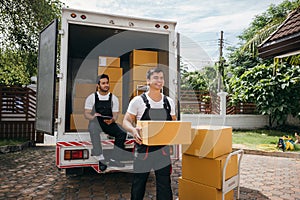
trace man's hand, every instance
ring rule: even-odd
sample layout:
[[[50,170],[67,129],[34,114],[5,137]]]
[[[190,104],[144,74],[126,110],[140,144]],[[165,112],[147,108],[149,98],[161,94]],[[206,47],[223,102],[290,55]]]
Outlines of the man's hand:
[[[132,133],[136,143],[140,144],[141,146],[142,142],[142,139],[140,134],[142,130],[138,127],[136,127]]]
[[[108,125],[112,124],[114,121],[113,117],[112,119],[104,119],[103,121]]]
[[[101,116],[101,114],[99,113],[94,113],[93,118],[98,117],[96,116]]]

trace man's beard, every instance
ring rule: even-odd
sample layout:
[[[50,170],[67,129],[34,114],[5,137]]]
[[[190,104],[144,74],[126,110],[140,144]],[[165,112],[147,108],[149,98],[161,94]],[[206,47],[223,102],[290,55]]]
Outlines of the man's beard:
[[[109,91],[109,87],[105,87],[105,88],[100,87],[100,91],[103,92],[108,92]]]

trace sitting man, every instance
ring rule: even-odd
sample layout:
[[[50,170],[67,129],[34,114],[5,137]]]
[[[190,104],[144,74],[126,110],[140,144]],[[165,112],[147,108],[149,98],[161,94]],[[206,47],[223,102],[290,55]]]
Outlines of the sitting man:
[[[102,131],[111,136],[115,137],[114,148],[111,158],[109,160],[109,166],[124,167],[124,164],[120,162],[121,155],[125,148],[124,142],[125,142],[127,134],[115,121],[117,120],[119,109],[119,102],[116,96],[109,92],[109,78],[107,74],[103,74],[97,77],[97,92],[93,93],[88,96],[85,102],[85,110],[84,112],[85,118],[89,120],[89,124],[88,129],[90,133],[91,140],[93,145],[92,154],[99,162],[99,168],[102,172],[106,170],[107,166],[104,162],[105,159],[103,153],[100,134]]]

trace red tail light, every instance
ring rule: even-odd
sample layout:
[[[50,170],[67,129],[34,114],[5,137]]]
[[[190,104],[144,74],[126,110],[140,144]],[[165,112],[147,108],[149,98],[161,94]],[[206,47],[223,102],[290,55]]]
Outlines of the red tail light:
[[[64,159],[67,160],[85,159],[88,159],[89,157],[88,150],[86,149],[82,149],[84,150],[65,150],[64,153]]]

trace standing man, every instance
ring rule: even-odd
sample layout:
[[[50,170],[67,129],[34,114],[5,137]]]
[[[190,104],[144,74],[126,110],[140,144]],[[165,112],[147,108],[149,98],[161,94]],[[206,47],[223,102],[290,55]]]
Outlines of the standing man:
[[[124,164],[120,162],[121,155],[125,148],[124,143],[126,139],[127,133],[119,127],[119,125],[114,122],[118,119],[119,105],[118,99],[116,96],[109,92],[109,78],[107,74],[103,74],[97,77],[97,92],[93,93],[88,96],[85,102],[85,113],[84,111],[85,118],[89,120],[89,124],[88,129],[90,133],[91,140],[93,145],[92,154],[99,162],[99,168],[102,172],[106,170],[107,166],[104,162],[105,158],[104,158],[102,149],[100,133],[103,132],[115,138],[113,154],[109,160],[109,166],[124,167]]]
[[[171,179],[171,174],[172,166],[171,168],[170,150],[169,146],[151,146],[143,145],[139,128],[132,125],[138,120],[176,120],[174,103],[172,99],[162,94],[161,91],[164,85],[164,76],[163,71],[159,68],[155,68],[148,71],[146,76],[147,80],[147,84],[149,87],[149,91],[139,96],[134,97],[129,104],[128,109],[123,121],[123,125],[126,130],[133,134],[135,141],[134,174],[131,191],[131,200],[142,200],[144,197],[147,180],[151,169],[155,170],[157,198],[159,200],[172,200]]]

